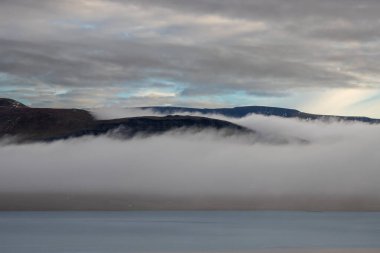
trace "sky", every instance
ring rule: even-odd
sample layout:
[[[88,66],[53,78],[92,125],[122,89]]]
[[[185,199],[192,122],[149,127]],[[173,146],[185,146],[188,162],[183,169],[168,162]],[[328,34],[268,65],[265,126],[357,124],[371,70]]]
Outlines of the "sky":
[[[372,116],[380,118],[380,19],[380,0],[248,0],[108,0],[0,0],[0,97],[9,97],[35,107],[76,107],[87,108],[117,106],[124,107],[163,105],[202,107],[225,107],[251,105],[262,105],[294,108],[311,113]]]

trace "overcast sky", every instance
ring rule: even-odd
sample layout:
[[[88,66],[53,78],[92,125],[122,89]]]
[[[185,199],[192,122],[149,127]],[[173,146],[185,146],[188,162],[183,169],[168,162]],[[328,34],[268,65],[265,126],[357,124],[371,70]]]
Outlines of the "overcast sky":
[[[210,107],[249,105],[269,105],[295,108],[309,112],[332,114],[380,116],[380,1],[376,0],[198,0],[129,0],[123,1],[77,0],[0,0],[0,96],[17,99],[32,106],[80,107],[167,105]]]

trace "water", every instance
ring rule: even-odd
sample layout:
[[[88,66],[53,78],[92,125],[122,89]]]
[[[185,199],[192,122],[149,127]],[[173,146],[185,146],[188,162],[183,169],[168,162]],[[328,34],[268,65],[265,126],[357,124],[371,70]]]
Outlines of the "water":
[[[0,253],[9,253],[29,252],[48,253],[93,253],[165,252],[249,252],[262,249],[311,248],[371,248],[380,249],[380,213],[328,212],[315,213],[309,212],[217,212],[208,212],[0,212]]]

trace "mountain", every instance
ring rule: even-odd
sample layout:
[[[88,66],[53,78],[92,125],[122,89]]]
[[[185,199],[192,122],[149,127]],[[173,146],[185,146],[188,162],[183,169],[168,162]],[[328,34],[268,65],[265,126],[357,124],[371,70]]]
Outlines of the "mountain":
[[[0,108],[4,108],[2,107],[9,108],[27,108],[27,106],[15,100],[6,98],[0,98]]]
[[[275,116],[287,118],[297,118],[307,120],[324,120],[355,121],[376,124],[380,123],[380,119],[375,119],[364,117],[352,117],[310,114],[291,109],[271,107],[255,106],[213,109],[205,109],[174,107],[144,107],[140,109],[149,109],[155,112],[168,115],[163,117],[151,116],[134,117],[106,120],[98,120],[93,117],[91,113],[85,110],[73,109],[32,108],[12,99],[0,98],[0,137],[15,137],[17,141],[50,141],[90,135],[96,135],[110,134],[119,138],[128,138],[138,135],[147,135],[160,134],[171,130],[187,128],[204,129],[210,128],[219,130],[224,129],[226,134],[241,133],[255,133],[259,138],[260,134],[246,128],[230,122],[206,117],[182,115],[182,116],[172,114],[195,113],[200,113],[206,115],[216,114],[238,118],[246,116],[252,113],[269,116]]]
[[[268,116],[275,116],[287,118],[297,118],[305,120],[321,120],[328,121],[332,120],[339,121],[354,121],[367,123],[374,124],[380,124],[380,119],[376,119],[365,117],[340,116],[328,115],[321,115],[305,113],[297,110],[292,109],[272,107],[260,106],[249,106],[229,108],[219,108],[215,109],[199,108],[195,108],[158,106],[156,107],[142,107],[139,109],[151,110],[157,113],[171,115],[169,114],[188,113],[198,113],[208,115],[213,114],[217,114],[222,115],[227,117],[240,118],[244,117],[250,114],[256,114]]]
[[[219,120],[205,117],[185,116],[143,117],[137,117],[107,120],[96,120],[87,110],[73,109],[31,108],[23,105],[14,100],[4,99],[0,99],[0,131],[0,137],[17,137],[17,141],[48,141],[64,139],[89,135],[99,135],[106,134],[111,132],[118,137],[128,138],[140,134],[146,135],[159,134],[171,130],[187,128],[206,129],[206,128],[227,130],[232,133],[241,132],[249,132],[253,133],[253,131],[227,121]]]

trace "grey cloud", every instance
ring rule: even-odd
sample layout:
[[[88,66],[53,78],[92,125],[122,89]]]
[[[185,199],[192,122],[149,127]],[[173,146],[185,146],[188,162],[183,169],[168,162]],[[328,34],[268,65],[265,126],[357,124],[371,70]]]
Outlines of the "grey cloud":
[[[332,27],[316,28],[309,33],[317,38],[323,38],[329,40],[334,40],[340,42],[350,41],[354,42],[358,42],[375,41],[380,39],[380,23],[374,25],[372,24],[363,24],[365,25],[360,24],[349,27],[341,28],[343,27]]]
[[[147,6],[165,6],[163,7],[183,10],[200,13],[208,13],[229,15],[233,17],[253,18],[281,20],[281,19],[304,18],[322,17],[337,18],[343,17],[350,18],[356,18],[360,20],[371,18],[376,18],[377,14],[375,9],[379,7],[379,2],[375,0],[364,0],[359,2],[354,0],[336,0],[332,1],[326,0],[317,1],[309,0],[289,0],[285,1],[277,0],[257,0],[253,1],[243,0],[232,1],[224,0],[198,0],[189,2],[185,0],[161,0],[157,1],[151,0],[131,1],[137,3],[143,3]],[[122,0],[117,2],[125,3],[132,2]]]
[[[0,72],[14,76],[18,83],[11,83],[16,87],[26,86],[41,89],[40,83],[50,87],[63,86],[71,89],[109,87],[122,87],[126,89],[153,88],[157,80],[167,80],[179,85],[184,89],[178,96],[223,95],[233,90],[251,93],[273,94],[295,88],[336,87],[379,87],[379,83],[374,81],[377,74],[379,26],[378,15],[380,2],[368,0],[360,1],[298,1],[260,0],[216,1],[212,0],[200,1],[143,0],[139,1],[68,1],[2,1],[0,11],[1,26],[0,33]],[[9,80],[2,80],[0,85],[6,85]],[[93,24],[93,29],[84,28]],[[24,15],[24,19],[16,18]]]

